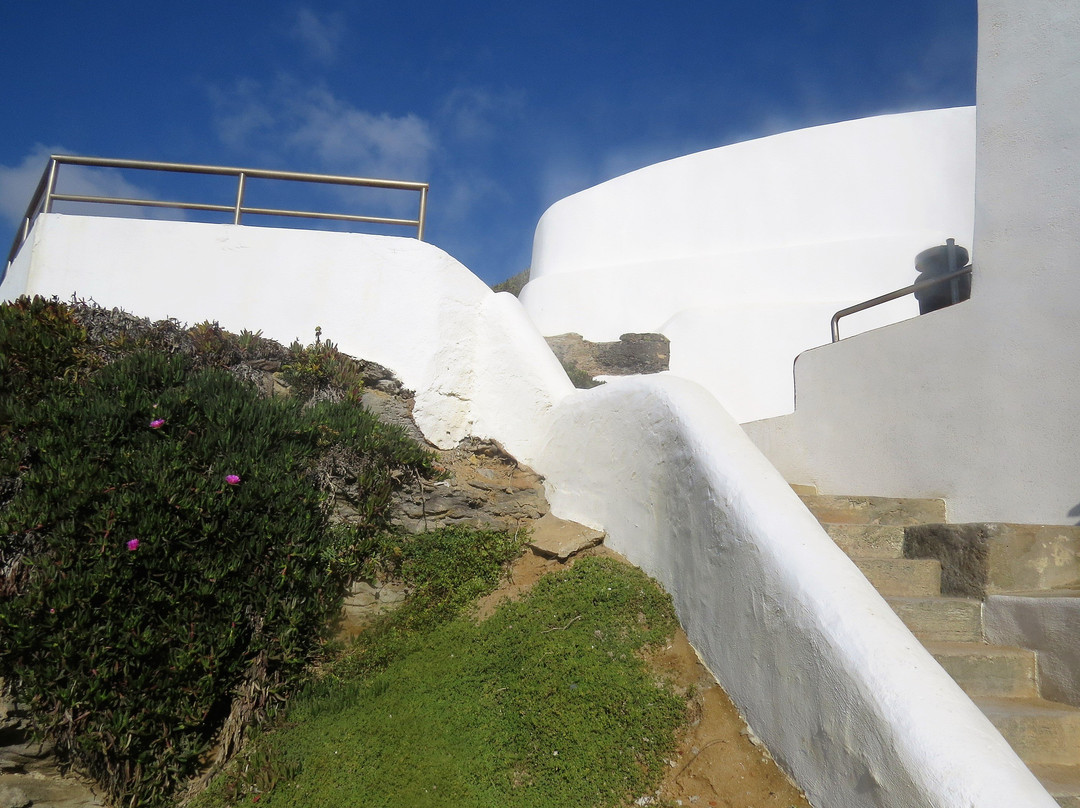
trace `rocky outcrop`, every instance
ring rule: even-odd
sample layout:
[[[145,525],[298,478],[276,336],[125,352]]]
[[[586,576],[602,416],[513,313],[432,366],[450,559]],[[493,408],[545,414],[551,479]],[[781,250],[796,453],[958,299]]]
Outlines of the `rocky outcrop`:
[[[589,342],[576,332],[546,338],[547,342],[564,367],[573,366],[592,378],[604,375],[616,376],[657,373],[669,369],[670,347],[668,338],[661,334],[649,333],[624,333],[617,342]]]

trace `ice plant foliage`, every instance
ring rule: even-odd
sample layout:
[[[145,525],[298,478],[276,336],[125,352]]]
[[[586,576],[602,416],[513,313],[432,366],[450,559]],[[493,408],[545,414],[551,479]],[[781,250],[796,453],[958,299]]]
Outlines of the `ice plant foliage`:
[[[261,719],[266,705],[280,703],[289,685],[316,653],[332,616],[340,611],[346,572],[359,563],[359,550],[387,523],[394,480],[430,471],[431,457],[397,430],[386,427],[355,404],[268,399],[225,369],[127,344],[110,344],[108,354],[132,352],[106,362],[86,347],[86,334],[60,304],[43,301],[0,307],[0,359],[12,359],[0,376],[0,480],[15,480],[14,492],[0,510],[0,561],[14,559],[16,570],[0,593],[0,674],[46,738],[77,768],[92,773],[110,804],[162,808],[175,805],[174,792],[201,767],[230,713]],[[367,521],[348,530],[332,530],[311,470],[339,445],[364,454],[357,471],[358,508]],[[221,485],[241,486],[240,476],[217,471],[234,464],[259,480],[238,496],[219,496]],[[87,604],[114,604],[115,608],[86,608]]]

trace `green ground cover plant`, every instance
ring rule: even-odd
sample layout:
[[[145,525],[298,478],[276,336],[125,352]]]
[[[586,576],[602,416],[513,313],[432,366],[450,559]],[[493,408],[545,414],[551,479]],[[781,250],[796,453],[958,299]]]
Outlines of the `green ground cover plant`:
[[[396,428],[384,425],[351,400],[304,407],[301,398],[268,398],[215,363],[231,355],[236,338],[209,324],[194,330],[195,342],[209,345],[209,355],[185,350],[147,350],[146,336],[113,335],[107,351],[91,345],[70,307],[38,298],[0,307],[0,675],[15,698],[29,709],[41,735],[55,742],[60,757],[95,778],[115,805],[169,805],[176,788],[205,764],[214,744],[229,747],[245,726],[271,712],[319,653],[349,576],[359,568],[386,527],[395,478],[431,474],[432,457]],[[321,482],[329,455],[344,469],[360,517],[349,526],[331,527]],[[174,347],[182,343],[168,326],[154,338]]]
[[[670,636],[676,625],[669,598],[638,569],[606,559],[583,559],[567,572],[544,577],[524,600],[503,605],[481,624],[464,616],[402,628],[397,615],[350,650],[292,705],[282,723],[254,739],[245,758],[198,799],[194,808],[255,802],[277,808],[417,807],[454,805],[463,808],[547,808],[618,805],[655,789],[685,711],[685,701],[648,672],[641,650]]]

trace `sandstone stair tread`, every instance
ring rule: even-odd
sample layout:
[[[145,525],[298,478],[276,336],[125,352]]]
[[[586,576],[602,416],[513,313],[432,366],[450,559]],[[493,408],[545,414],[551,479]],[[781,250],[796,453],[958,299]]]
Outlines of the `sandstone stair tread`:
[[[883,596],[933,597],[941,595],[941,568],[938,560],[926,559],[885,559],[856,557],[852,559],[870,582]]]
[[[850,557],[867,558],[887,558],[898,559],[903,557],[904,527],[893,525],[867,525],[843,523],[823,523],[823,527],[836,544]]]
[[[1080,766],[1056,765],[1040,765],[1036,764],[1029,767],[1034,775],[1038,778],[1044,787],[1059,803],[1064,808],[1080,808]]]
[[[937,661],[981,709],[1062,808],[1080,808],[1080,709],[1040,698],[1036,654],[1028,649],[987,644],[984,639],[982,600],[941,596],[941,565],[933,560],[903,558],[905,528],[920,524],[947,524],[944,501],[820,495],[806,486],[792,486],[832,539],[855,563]],[[1078,597],[1080,590],[1066,589],[994,593],[1042,597]]]
[[[924,642],[927,649],[970,697],[996,696],[1017,698],[1022,697],[1036,697],[1038,693],[1036,658],[1035,653],[1027,649],[1010,646],[999,646],[973,642]]]
[[[937,596],[933,597],[887,597],[886,600],[911,631],[922,641],[969,642],[979,642],[983,641],[982,618],[982,602],[975,599]]]
[[[1070,766],[1080,765],[1080,709],[1067,705],[1038,698],[978,697],[974,701],[1028,766],[1042,764]]]
[[[947,522],[944,500],[934,499],[900,498],[865,496],[844,496],[817,494],[801,495],[802,501],[821,523],[900,525],[909,525]]]

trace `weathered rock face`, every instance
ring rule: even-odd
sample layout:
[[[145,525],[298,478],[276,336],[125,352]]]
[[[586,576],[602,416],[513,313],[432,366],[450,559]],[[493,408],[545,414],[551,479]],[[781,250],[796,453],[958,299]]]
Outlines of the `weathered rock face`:
[[[494,441],[469,438],[452,450],[438,452],[440,465],[445,471],[444,479],[433,481],[419,479],[405,483],[396,498],[394,522],[414,533],[445,526],[461,525],[482,529],[517,531],[548,512],[549,508],[543,491],[542,478],[527,467],[521,466]]]
[[[565,366],[572,365],[591,377],[606,375],[614,376],[657,373],[669,369],[670,347],[668,338],[661,334],[645,333],[624,333],[617,342],[589,342],[576,332],[546,338],[551,349]]]

